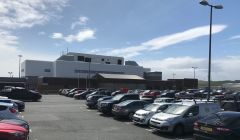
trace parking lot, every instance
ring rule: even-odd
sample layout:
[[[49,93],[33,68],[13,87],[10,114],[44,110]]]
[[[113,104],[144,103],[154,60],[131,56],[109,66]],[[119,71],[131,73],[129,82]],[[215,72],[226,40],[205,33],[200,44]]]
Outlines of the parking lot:
[[[161,140],[178,139],[182,139],[191,140],[191,134],[189,134],[180,138],[175,137],[170,134],[161,134],[153,132],[150,128],[146,127],[142,127],[134,125],[131,121],[125,120],[116,120],[109,116],[104,116],[100,113],[95,110],[91,110],[86,108],[84,101],[75,100],[61,96],[57,95],[44,95],[41,102],[26,102],[26,111],[22,113],[22,114],[27,121],[29,121],[31,128],[30,140],[127,140]]]

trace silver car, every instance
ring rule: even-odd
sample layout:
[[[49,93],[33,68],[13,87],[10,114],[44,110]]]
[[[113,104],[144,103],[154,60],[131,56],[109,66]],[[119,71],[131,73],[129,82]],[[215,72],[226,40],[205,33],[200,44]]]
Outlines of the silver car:
[[[210,114],[215,113],[221,111],[220,105],[216,103],[210,103],[199,101],[184,101],[182,102],[173,104],[165,110],[163,112],[155,114],[150,120],[150,127],[162,132],[172,132],[176,135],[181,135],[185,132],[192,132],[193,130],[193,126],[194,122]]]
[[[160,112],[166,109],[171,105],[174,103],[154,103],[152,104],[151,104],[142,109],[136,111],[134,115],[133,116],[132,121],[135,123],[143,125],[148,125],[152,116],[155,114]]]

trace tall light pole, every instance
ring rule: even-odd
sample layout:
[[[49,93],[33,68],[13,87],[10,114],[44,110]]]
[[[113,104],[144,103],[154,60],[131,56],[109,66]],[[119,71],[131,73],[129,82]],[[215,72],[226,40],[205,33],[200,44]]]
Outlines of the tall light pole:
[[[11,77],[12,77],[13,72],[8,72],[10,78]]]
[[[175,73],[171,74],[173,75],[173,80],[175,78],[176,74]]]
[[[207,98],[208,102],[210,98],[211,82],[211,52],[212,36],[212,12],[213,8],[218,9],[223,9],[223,6],[221,5],[213,5],[209,4],[206,0],[201,0],[200,3],[201,5],[205,6],[209,6],[210,8],[210,27],[209,42],[209,56],[208,71],[208,94]]]
[[[18,55],[19,59],[19,79],[21,75],[20,76],[21,70],[21,59],[22,55]]]
[[[192,67],[194,71],[194,80],[195,78],[195,70],[199,67]]]

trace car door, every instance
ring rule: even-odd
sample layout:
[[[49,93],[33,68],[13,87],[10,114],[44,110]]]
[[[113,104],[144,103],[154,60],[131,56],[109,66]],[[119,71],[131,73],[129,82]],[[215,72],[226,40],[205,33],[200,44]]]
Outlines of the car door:
[[[194,122],[198,120],[199,116],[199,106],[197,105],[195,105],[191,107],[186,112],[183,117],[183,122],[185,123],[183,123],[185,126],[185,131],[189,132],[193,131],[193,126]]]

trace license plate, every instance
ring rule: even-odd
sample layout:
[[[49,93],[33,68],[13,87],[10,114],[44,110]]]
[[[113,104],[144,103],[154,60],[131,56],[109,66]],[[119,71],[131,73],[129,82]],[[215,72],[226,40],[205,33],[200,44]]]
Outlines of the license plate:
[[[207,132],[212,132],[213,131],[212,128],[206,127],[201,126],[200,129]]]

